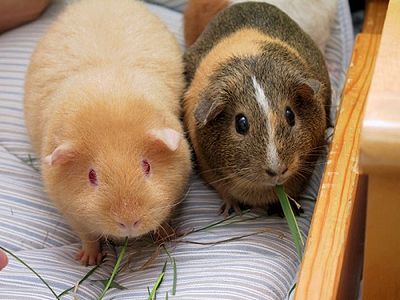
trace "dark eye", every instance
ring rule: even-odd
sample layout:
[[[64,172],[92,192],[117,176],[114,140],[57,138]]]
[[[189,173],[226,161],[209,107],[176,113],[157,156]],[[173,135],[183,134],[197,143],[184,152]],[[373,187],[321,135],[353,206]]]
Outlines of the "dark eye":
[[[96,186],[98,185],[97,179],[97,175],[95,170],[94,169],[90,169],[89,174],[88,172],[88,177],[91,184],[91,185]]]
[[[295,115],[291,108],[290,107],[286,107],[285,110],[285,117],[288,124],[292,127],[295,125]]]
[[[151,167],[149,162],[146,160],[142,160],[142,162],[141,163],[144,174],[147,176],[150,174]]]
[[[247,118],[244,114],[238,114],[235,119],[235,124],[236,130],[239,134],[244,135],[248,132],[249,128],[249,124]]]

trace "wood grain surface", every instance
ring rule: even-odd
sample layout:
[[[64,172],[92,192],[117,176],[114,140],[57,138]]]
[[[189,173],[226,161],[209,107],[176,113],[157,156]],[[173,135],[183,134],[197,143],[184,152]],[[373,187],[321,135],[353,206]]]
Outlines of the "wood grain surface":
[[[400,218],[400,0],[390,0],[383,29],[380,48],[377,57],[375,69],[367,102],[365,116],[362,129],[360,165],[362,170],[368,175],[368,195],[363,282],[363,299],[400,299],[400,228],[399,224]]]
[[[340,109],[328,159],[313,217],[305,251],[305,256],[302,263],[295,299],[337,299],[340,288],[341,279],[348,268],[344,265],[345,255],[357,249],[350,247],[351,224],[357,220],[351,220],[354,213],[357,186],[359,174],[358,165],[360,134],[365,103],[374,69],[375,59],[380,40],[380,35],[373,33],[362,33],[357,36],[349,69]],[[359,265],[363,261],[359,255]],[[355,291],[348,291],[351,295]]]

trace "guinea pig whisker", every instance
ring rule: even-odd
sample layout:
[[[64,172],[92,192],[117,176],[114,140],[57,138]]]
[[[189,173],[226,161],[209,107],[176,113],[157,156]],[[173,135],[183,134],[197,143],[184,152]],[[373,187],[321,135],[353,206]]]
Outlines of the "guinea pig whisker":
[[[179,202],[172,204],[170,204],[158,207],[152,210],[152,213],[162,212],[164,210],[168,208],[173,208],[179,205],[182,201],[179,201]]]
[[[322,157],[324,156],[326,152],[318,151],[313,151],[315,152],[307,153],[300,155],[300,159],[303,160],[305,160],[310,161],[308,160],[313,159],[317,158]]]
[[[155,212],[161,211],[167,208],[173,208],[177,206],[183,202],[186,199],[190,192],[191,188],[192,187],[189,187],[186,192],[184,196],[179,199],[180,200],[172,204],[168,204],[160,207],[158,207],[151,211],[154,213]]]
[[[319,155],[326,153],[327,151],[325,146],[321,147],[317,147],[312,149],[308,152],[307,153],[303,153],[302,156]]]
[[[326,145],[324,144],[320,144],[316,145],[316,146],[311,148],[310,150],[318,149],[322,148],[326,148]]]
[[[308,179],[308,178],[311,173],[312,172],[306,172],[302,170],[300,170],[296,173],[295,177],[296,176],[302,179]]]
[[[298,171],[298,172],[302,172],[313,171],[314,169],[314,164],[310,165],[306,165],[302,163],[299,168]]]
[[[224,167],[216,168],[206,170],[201,172],[198,173],[200,174],[205,174],[211,172],[226,170],[232,169],[234,167],[228,166]]]
[[[188,132],[193,132],[197,129],[192,129],[194,130],[186,130],[185,129],[184,134],[190,133]]]
[[[187,189],[183,197],[181,197],[181,199],[175,203],[172,207],[176,206],[180,204],[186,199],[190,192],[192,188],[191,184]]]
[[[305,161],[301,163],[301,166],[311,166],[311,167],[319,165],[325,165],[326,162],[313,162]]]
[[[214,181],[209,182],[209,184],[214,184],[219,182],[228,180],[235,177],[237,175],[235,174],[230,174],[222,178],[220,178]]]

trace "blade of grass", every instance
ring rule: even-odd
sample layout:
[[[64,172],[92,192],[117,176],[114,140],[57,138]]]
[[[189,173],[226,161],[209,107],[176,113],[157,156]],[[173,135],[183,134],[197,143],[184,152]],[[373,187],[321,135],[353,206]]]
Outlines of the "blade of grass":
[[[99,300],[103,299],[104,296],[110,287],[113,282],[114,279],[117,274],[118,269],[124,255],[125,254],[128,243],[128,237],[126,237],[125,240],[124,244],[119,254],[116,262],[113,269],[112,273],[105,286],[99,298]]]
[[[164,264],[162,269],[162,273],[165,273],[167,263],[167,259]]]
[[[163,245],[162,245],[171,262],[172,262],[172,258],[170,254],[170,253],[164,243]]]
[[[173,282],[172,295],[175,295],[176,293],[177,277],[177,270],[175,258],[173,258]]]
[[[156,249],[149,259],[141,266],[139,270],[143,270],[145,269],[155,261],[159,254],[160,250],[160,249],[158,246]],[[152,244],[154,243],[152,242],[151,242]]]
[[[167,262],[169,262],[166,260],[164,264],[161,272],[157,280],[155,285],[154,285],[152,290],[151,293],[148,287],[147,290],[148,288],[149,297],[148,299],[156,300],[156,291],[161,283],[165,274]],[[160,282],[159,279],[160,281],[160,276],[161,277],[162,277]]]
[[[101,265],[97,265],[91,269],[78,283],[78,285],[82,284],[85,280],[95,272],[100,266]],[[60,298],[67,294],[75,288],[75,286],[74,286],[70,288],[65,290],[57,296]]]
[[[148,300],[154,300],[155,296],[157,290],[161,284],[165,274],[163,271],[158,277],[155,284],[154,285],[152,289],[148,298]]]
[[[232,215],[227,218],[221,220],[210,224],[205,226],[198,229],[193,229],[195,230],[190,231],[190,233],[193,233],[209,229],[215,227],[215,226],[225,222],[233,218],[237,217],[237,215]],[[244,215],[249,212],[250,212],[250,210],[246,210],[242,212],[242,215]]]
[[[110,290],[111,288],[115,288],[121,290],[127,290],[127,288],[114,281],[110,286]],[[107,283],[107,279],[103,280],[92,280],[91,282],[95,283],[96,282],[101,282],[103,285],[105,287]]]
[[[21,263],[36,275],[47,287],[55,297],[56,299],[60,299],[58,296],[46,281],[31,267],[21,259],[17,256],[8,250],[0,246],[1,251],[2,250],[13,257],[18,261]]]
[[[168,300],[168,292],[167,290],[165,300]]]
[[[288,198],[282,185],[277,185],[275,188],[278,197],[288,224],[290,230],[294,241],[299,258],[301,261],[302,255],[302,251],[304,244],[297,222],[289,202]]]
[[[288,297],[286,297],[290,299],[291,297],[291,295],[296,287],[296,283],[294,283],[288,293]]]
[[[271,231],[271,229],[264,229],[266,230],[262,230],[248,234],[240,236],[236,236],[234,237],[216,241],[214,242],[200,242],[185,240],[176,240],[176,243],[182,243],[200,245],[210,245],[212,246],[233,241],[242,239],[248,237]]]
[[[230,222],[228,222],[221,224],[213,226],[213,228],[216,228],[229,225],[238,223],[242,223],[246,221],[250,221],[258,219],[264,216],[260,215],[259,215],[257,216],[246,218],[243,217],[237,220],[233,220]]]
[[[170,260],[173,265],[173,280],[172,295],[174,295],[176,294],[177,276],[177,271],[176,262],[174,258],[173,259],[170,253],[165,245],[163,245],[163,247],[168,256]],[[168,299],[168,296],[167,297]]]

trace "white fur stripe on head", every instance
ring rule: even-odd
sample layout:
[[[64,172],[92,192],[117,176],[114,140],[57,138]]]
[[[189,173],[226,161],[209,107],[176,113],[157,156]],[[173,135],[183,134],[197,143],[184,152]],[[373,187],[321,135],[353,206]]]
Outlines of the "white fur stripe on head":
[[[255,94],[257,102],[262,110],[266,113],[267,113],[268,109],[268,104],[266,96],[265,96],[263,88],[260,85],[257,81],[255,77],[256,76],[252,76],[253,85],[255,90]]]
[[[253,84],[255,91],[256,100],[262,111],[266,114],[269,121],[268,127],[268,142],[267,146],[268,160],[270,167],[275,170],[279,163],[279,157],[276,146],[275,139],[275,134],[274,127],[270,120],[271,120],[271,112],[267,97],[266,97],[263,89],[254,76],[252,76]]]

